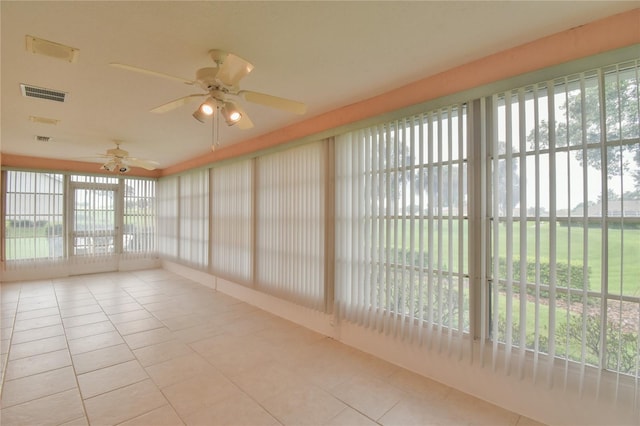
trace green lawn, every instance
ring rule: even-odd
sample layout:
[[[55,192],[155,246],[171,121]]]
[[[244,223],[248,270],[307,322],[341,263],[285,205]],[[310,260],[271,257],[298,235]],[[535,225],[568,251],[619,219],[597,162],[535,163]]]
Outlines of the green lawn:
[[[640,229],[609,229],[608,234],[608,249],[603,259],[603,232],[601,228],[588,228],[586,235],[586,255],[584,249],[584,231],[582,227],[573,226],[570,228],[557,224],[555,234],[556,262],[569,264],[579,269],[586,263],[589,273],[588,282],[590,291],[602,291],[602,269],[604,261],[608,262],[608,281],[609,293],[640,297]],[[452,263],[453,271],[458,272],[459,224],[453,220],[451,232],[449,232],[449,222],[445,220],[441,222],[442,231],[440,235],[435,231],[432,237],[434,254],[433,259],[435,269],[439,259],[444,267]],[[537,231],[534,223],[527,223],[526,236],[527,257],[531,263],[536,261],[535,252],[536,244],[540,245],[539,261],[549,262],[551,248],[550,233],[550,223],[541,223]],[[413,251],[417,251],[419,246],[419,235],[415,235],[411,246],[411,220],[398,221],[398,246],[403,246],[408,250],[413,246]],[[506,259],[507,245],[507,227],[503,222],[499,229],[499,256]],[[519,258],[520,244],[520,229],[518,223],[513,223],[512,236],[513,258]],[[468,272],[468,239],[467,235],[468,221],[463,221],[463,270]],[[427,220],[423,219],[423,236],[424,252],[429,252]],[[389,235],[390,247],[395,246],[395,236],[392,229]],[[450,237],[453,250],[453,258],[449,260],[448,247]],[[438,256],[439,236],[442,249],[440,260]],[[418,219],[414,219],[414,228],[418,227],[419,223]],[[440,223],[434,221],[434,232]]]

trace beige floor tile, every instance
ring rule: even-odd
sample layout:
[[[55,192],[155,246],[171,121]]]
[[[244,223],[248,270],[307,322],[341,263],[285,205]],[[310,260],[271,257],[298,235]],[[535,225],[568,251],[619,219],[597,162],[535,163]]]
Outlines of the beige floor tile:
[[[59,336],[64,335],[64,329],[62,324],[58,324],[50,326],[30,330],[22,331],[17,331],[13,333],[12,340],[12,344],[18,344],[55,336]]]
[[[11,360],[18,359],[60,350],[67,348],[67,342],[64,336],[56,336],[47,338],[19,344],[13,344],[9,358]]]
[[[521,415],[516,424],[516,426],[544,426],[546,425],[535,420],[528,417],[522,416]]]
[[[208,337],[190,344],[191,348],[203,356],[208,357],[216,355],[234,348],[241,347],[242,343],[248,340],[237,336],[219,334],[214,336]]]
[[[202,315],[196,314],[189,314],[168,318],[162,321],[170,330],[175,331],[201,325],[206,322],[206,317]]]
[[[71,389],[77,387],[75,375],[72,366],[58,369],[17,379],[13,380],[9,380],[5,382],[2,395],[2,407],[8,407],[26,402]]]
[[[349,407],[347,407],[336,416],[329,420],[325,425],[330,426],[376,426],[377,423],[355,410]]]
[[[267,410],[281,422],[286,425],[319,425],[325,423],[337,415],[346,408],[345,404],[334,397],[327,392],[315,386],[306,384],[296,387],[289,388],[275,396],[265,400],[261,403]]]
[[[94,335],[96,335],[108,332],[112,332],[117,331],[113,325],[110,321],[104,321],[100,322],[72,327],[66,327],[66,333],[67,339],[72,340]]]
[[[51,308],[54,308],[57,314],[57,301],[53,298],[43,298],[45,299],[38,300],[31,302],[26,302],[20,301],[17,309],[18,315],[21,313],[28,313],[32,311],[38,311]],[[36,314],[37,317],[41,315]]]
[[[124,322],[116,324],[116,327],[122,336],[126,335],[159,328],[164,327],[163,323],[158,320],[154,318],[145,318],[147,319],[133,320],[135,321]]]
[[[136,303],[135,299],[127,294],[118,295],[118,296],[114,298],[105,298],[107,299],[100,298],[99,303],[102,307],[106,307]]]
[[[153,315],[144,309],[137,310],[126,312],[108,315],[110,320],[115,324],[118,324],[123,322],[134,321],[149,318],[154,318]]]
[[[179,357],[157,364],[150,366],[146,368],[148,374],[159,387],[165,387],[177,382],[185,380],[195,376],[213,372],[215,369],[201,357],[196,354],[191,354]]]
[[[57,315],[53,315],[35,318],[22,320],[16,320],[14,326],[14,332],[29,330],[44,327],[55,325],[61,323],[61,318],[59,314],[55,314]]]
[[[161,303],[166,302],[170,300],[169,296],[165,295],[160,292],[155,292],[154,294],[144,295],[135,295],[133,296],[138,303],[145,305],[151,303]]]
[[[164,342],[153,345],[143,347],[134,351],[136,357],[144,367],[147,367],[156,364],[178,357],[193,353],[193,351],[190,347],[183,343],[175,340]]]
[[[96,323],[106,321],[108,321],[108,317],[102,312],[93,313],[65,318],[64,317],[63,321],[64,327],[75,327],[83,325]]]
[[[120,344],[72,356],[74,366],[77,374],[81,374],[107,367],[136,359],[134,355],[126,344]]]
[[[167,319],[186,315],[192,312],[186,309],[177,308],[174,303],[170,302],[164,303],[157,303],[145,304],[144,307],[146,309],[150,312],[158,319],[163,321]]]
[[[84,412],[80,395],[77,389],[69,390],[25,403],[2,409],[0,416],[1,416],[3,425],[37,425],[41,426],[50,425],[58,425],[84,416]]]
[[[192,344],[202,341],[221,334],[220,330],[217,326],[208,324],[205,324],[196,326],[177,330],[173,332],[174,337],[178,340],[185,343]]]
[[[92,425],[96,425],[117,424],[134,418],[149,412],[162,406],[167,405],[167,401],[159,390],[150,379],[84,400],[88,418]]]
[[[279,424],[277,420],[273,417],[258,404],[245,395],[242,395],[237,398],[233,397],[197,411],[186,417],[185,422],[188,425],[200,425],[204,426],[217,425],[252,426],[258,426],[265,425],[267,426]]]
[[[62,350],[15,360],[8,362],[6,370],[6,380],[11,380],[36,374],[64,367],[71,365],[71,360],[68,349]]]
[[[219,370],[229,377],[234,377],[256,367],[274,361],[270,351],[262,348],[244,347],[246,348],[234,348],[205,358]]]
[[[72,355],[93,351],[99,349],[124,343],[122,338],[119,333],[114,331],[71,340],[68,342],[70,351]]]
[[[59,303],[59,307],[61,311],[88,306],[94,306],[98,304],[95,299],[91,294],[87,297],[83,297],[71,298],[67,300],[61,300],[57,303]]]
[[[50,307],[39,309],[23,311],[19,311],[16,315],[15,319],[20,321],[23,320],[36,318],[55,315],[59,315],[60,313],[57,306],[54,301],[54,304]]]
[[[84,315],[95,313],[99,313],[102,312],[102,308],[96,303],[92,304],[89,304],[81,306],[71,307],[65,309],[61,309],[60,313],[63,319],[65,318]]]
[[[398,403],[405,395],[399,390],[391,386],[385,381],[380,379],[369,377],[358,377],[338,386],[332,390],[332,394],[352,407],[369,417],[377,420]]]
[[[0,329],[0,339],[4,340],[8,340],[11,338],[13,329],[10,327],[4,327]]]
[[[318,386],[326,390],[331,390],[357,377],[358,373],[357,369],[354,369],[351,362],[346,362],[346,356],[341,359],[323,352],[318,356],[309,355],[302,353],[300,357],[296,359],[287,358],[290,360],[294,370],[299,374]],[[310,348],[313,355],[313,348]]]
[[[241,390],[227,379],[221,374],[216,372],[210,372],[206,374],[201,375],[173,384],[162,389],[164,395],[175,409],[183,418],[194,412],[217,403],[223,400],[233,397],[237,398],[243,395]]]
[[[147,346],[175,339],[169,329],[163,328],[156,329],[123,336],[126,342],[132,350],[138,349]]]
[[[447,396],[445,400],[445,405],[456,411],[454,412],[461,423],[465,423],[471,425],[482,425],[491,426],[496,425],[515,426],[518,421],[520,416],[514,413],[474,397],[456,390],[452,390]]]
[[[109,306],[103,306],[104,312],[110,315],[115,314],[134,311],[142,309],[142,306],[136,302],[128,303]]]
[[[79,418],[78,418],[62,424],[59,426],[89,426],[88,420],[84,416]]]
[[[135,383],[142,381],[148,378],[147,374],[137,360],[133,360],[79,375],[77,377],[83,399],[87,399],[100,394]]]
[[[258,366],[234,377],[233,382],[256,401],[261,402],[269,398],[279,394],[290,388],[297,387],[306,382],[293,372],[286,366],[276,362],[269,362]]]
[[[397,388],[409,394],[413,394],[420,397],[430,399],[444,399],[451,389],[451,388],[437,382],[404,369],[399,369],[388,378],[388,382]]]
[[[135,418],[120,424],[119,426],[174,426],[185,425],[173,408],[169,404],[161,407]]]
[[[457,425],[462,424],[451,407],[438,403],[415,397],[409,397],[402,400],[383,415],[377,422],[385,426],[398,425],[414,426],[431,425]]]

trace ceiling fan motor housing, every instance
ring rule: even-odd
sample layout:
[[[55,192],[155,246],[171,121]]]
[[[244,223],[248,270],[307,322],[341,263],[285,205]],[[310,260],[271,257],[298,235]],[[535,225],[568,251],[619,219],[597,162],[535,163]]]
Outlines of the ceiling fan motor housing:
[[[217,88],[221,85],[216,79],[217,74],[219,69],[212,67],[208,67],[199,69],[196,73],[196,80],[203,89],[209,91]]]

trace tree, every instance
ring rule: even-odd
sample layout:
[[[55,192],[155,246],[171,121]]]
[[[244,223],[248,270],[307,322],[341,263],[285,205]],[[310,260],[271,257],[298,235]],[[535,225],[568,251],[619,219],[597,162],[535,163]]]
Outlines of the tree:
[[[607,142],[621,141],[621,145],[607,146],[605,163],[608,177],[620,176],[624,173],[630,174],[633,179],[635,187],[632,191],[625,192],[625,196],[640,199],[640,122],[638,106],[638,82],[635,77],[635,69],[630,72],[621,71],[617,74],[605,75],[605,82],[603,88],[594,81],[587,81],[583,92],[569,83],[566,100],[558,106],[554,127],[556,146],[581,145],[583,141],[589,144],[601,143],[605,137]],[[544,120],[539,125],[537,137],[534,129],[528,135],[527,139],[532,149],[537,142],[541,149],[548,148],[550,139],[548,122]],[[584,167],[584,162],[597,170],[602,170],[603,164],[601,150],[589,149],[585,160],[581,149],[574,152],[576,157]],[[604,109],[601,100],[601,93],[604,99]]]

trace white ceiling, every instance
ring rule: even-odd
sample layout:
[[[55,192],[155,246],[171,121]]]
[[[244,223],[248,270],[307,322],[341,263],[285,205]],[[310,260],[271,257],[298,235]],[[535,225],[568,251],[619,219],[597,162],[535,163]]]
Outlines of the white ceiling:
[[[307,115],[299,116],[244,102],[243,106],[256,126],[252,130],[222,127],[219,135],[223,144],[237,143],[375,95],[502,50],[636,7],[636,1],[530,2],[445,1],[439,2],[263,2],[111,2],[49,2],[1,1],[1,153],[73,160],[111,149],[113,140],[118,138],[134,157],[157,160],[163,168],[208,152],[212,137],[210,124],[201,124],[191,117],[197,103],[163,114],[150,113],[151,108],[200,90],[175,81],[109,67],[109,62],[121,62],[193,80],[196,69],[213,65],[206,52],[214,48],[227,50],[252,62],[256,68],[241,83],[241,87],[307,103]],[[77,64],[30,53],[24,49],[27,34],[81,49]],[[19,84],[23,83],[69,92],[69,99],[65,104],[22,97]],[[61,120],[57,126],[29,122],[30,115]],[[53,136],[51,143],[34,142],[35,135]]]

